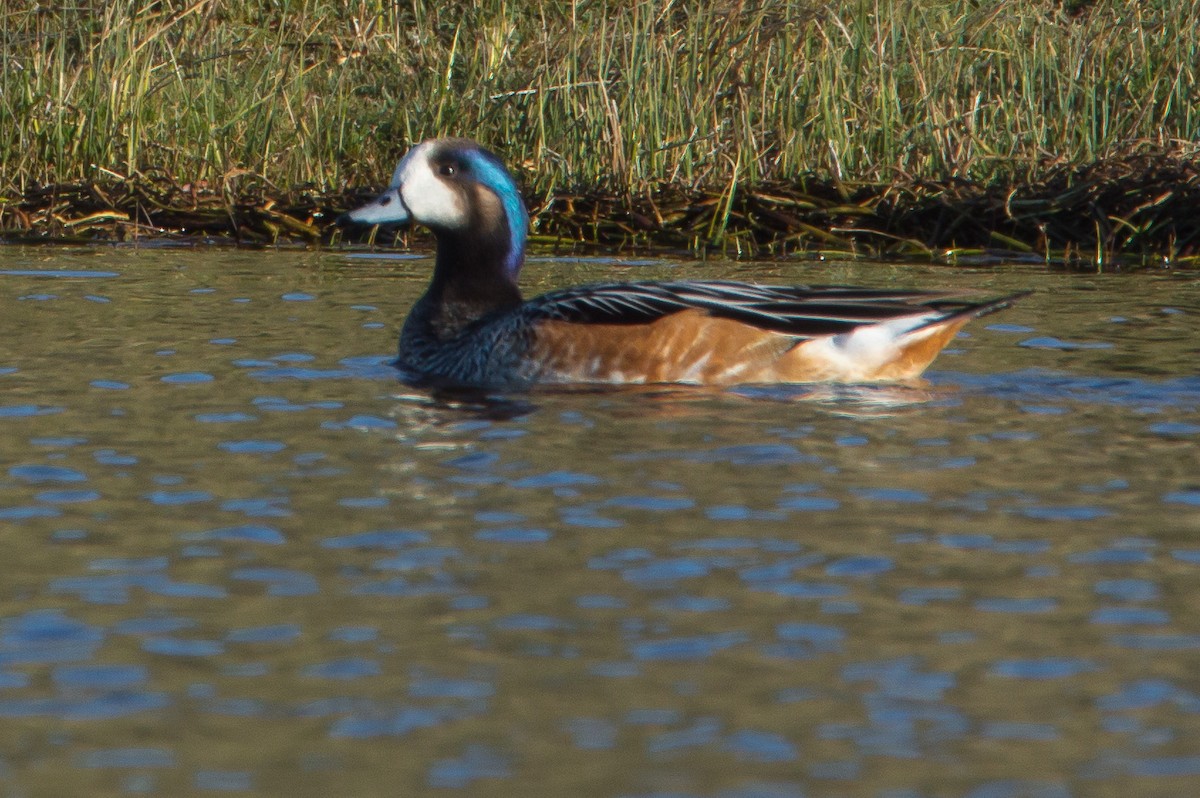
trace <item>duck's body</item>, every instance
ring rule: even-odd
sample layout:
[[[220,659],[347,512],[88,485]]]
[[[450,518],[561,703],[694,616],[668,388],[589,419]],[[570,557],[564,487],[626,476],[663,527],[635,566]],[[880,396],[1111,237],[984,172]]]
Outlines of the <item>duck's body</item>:
[[[599,284],[557,291],[524,301],[515,282],[523,261],[528,218],[516,186],[498,159],[471,141],[452,139],[422,143],[402,160],[387,191],[372,203],[346,215],[348,221],[367,224],[419,222],[431,228],[439,243],[431,286],[410,312],[401,333],[398,365],[415,380],[480,387],[524,387],[547,383],[689,383],[709,385],[829,381],[852,383],[915,379],[968,320],[1008,305],[1012,297],[980,302],[957,300],[943,293],[834,287],[764,286],[722,281],[640,282]]]

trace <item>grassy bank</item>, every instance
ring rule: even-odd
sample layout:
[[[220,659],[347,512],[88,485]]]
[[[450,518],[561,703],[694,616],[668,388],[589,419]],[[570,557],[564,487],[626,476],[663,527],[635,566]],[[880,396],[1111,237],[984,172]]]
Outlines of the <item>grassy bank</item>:
[[[714,205],[702,234],[680,233],[698,243],[723,242],[742,201],[767,187],[802,200],[838,208],[872,197],[870,208],[908,196],[948,196],[955,191],[985,196],[1048,184],[1098,163],[1123,163],[1146,154],[1173,163],[1185,180],[1200,134],[1200,4],[1188,2],[1006,2],[867,0],[732,0],[701,4],[623,0],[564,3],[487,0],[400,4],[382,0],[227,3],[219,0],[118,0],[49,8],[27,0],[10,0],[1,7],[0,146],[0,225],[11,229],[65,224],[107,210],[126,215],[96,222],[155,226],[154,206],[250,208],[274,201],[306,225],[303,209],[332,204],[350,187],[380,187],[409,143],[446,132],[472,136],[500,150],[519,173],[534,204],[566,212],[562,198],[607,197],[588,206],[648,218],[648,228],[670,227],[653,196],[665,186],[684,203]],[[1170,229],[1149,246],[1176,258],[1200,247],[1185,229]],[[916,229],[886,233],[927,246],[976,244],[976,240],[933,238]],[[1121,247],[1116,237],[1093,231],[1097,241],[1045,241],[1043,246]],[[541,220],[547,229],[584,229],[568,217]],[[1142,185],[1147,203],[1180,185]],[[854,243],[836,220],[816,228]],[[121,206],[112,193],[133,195],[133,205]],[[1099,209],[1110,228],[1118,209]],[[90,201],[54,208],[73,195]]]

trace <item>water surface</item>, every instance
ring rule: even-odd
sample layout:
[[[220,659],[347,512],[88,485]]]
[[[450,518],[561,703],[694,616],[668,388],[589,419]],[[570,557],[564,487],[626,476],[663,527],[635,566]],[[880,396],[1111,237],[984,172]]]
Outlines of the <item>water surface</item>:
[[[592,280],[689,276],[1037,291],[1013,310],[977,322],[937,361],[924,388],[747,387],[723,392],[673,388],[539,393],[472,401],[435,398],[400,384],[389,366],[401,317],[425,284],[429,260],[325,253],[100,249],[0,250],[0,540],[7,560],[0,586],[0,781],[9,795],[561,795],[663,797],[1193,795],[1200,780],[1200,379],[1196,367],[1200,281],[1192,274],[1066,276],[1018,266],[976,271],[878,264],[702,264],[612,259],[536,259],[524,281],[531,291]]]

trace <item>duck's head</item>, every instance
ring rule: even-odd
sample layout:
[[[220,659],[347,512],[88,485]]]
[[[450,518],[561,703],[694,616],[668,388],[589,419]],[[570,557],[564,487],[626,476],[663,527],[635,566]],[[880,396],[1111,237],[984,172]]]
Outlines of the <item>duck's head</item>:
[[[439,239],[439,260],[443,249],[451,251],[459,258],[488,262],[503,269],[505,276],[515,281],[523,260],[529,217],[515,181],[498,158],[475,142],[465,139],[439,139],[424,142],[411,149],[399,163],[386,190],[371,203],[343,215],[340,220],[362,224],[421,224],[432,230]]]

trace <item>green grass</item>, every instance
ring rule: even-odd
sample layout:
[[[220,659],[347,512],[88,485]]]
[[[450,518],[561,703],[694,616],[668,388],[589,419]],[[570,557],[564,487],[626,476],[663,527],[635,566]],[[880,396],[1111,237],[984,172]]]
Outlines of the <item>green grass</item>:
[[[397,3],[390,0],[161,0],[83,0],[63,5],[7,0],[0,5],[0,196],[18,196],[33,186],[156,172],[234,193],[248,181],[285,190],[307,185],[326,192],[385,183],[398,157],[415,141],[445,133],[472,136],[500,151],[536,193],[594,187],[634,194],[662,184],[732,190],[741,184],[815,176],[856,183],[958,177],[977,182],[1025,180],[1052,162],[1085,163],[1141,146],[1195,151],[1200,133],[1200,3],[1168,0],[1078,2],[946,0],[745,1],[685,2],[494,0]]]

